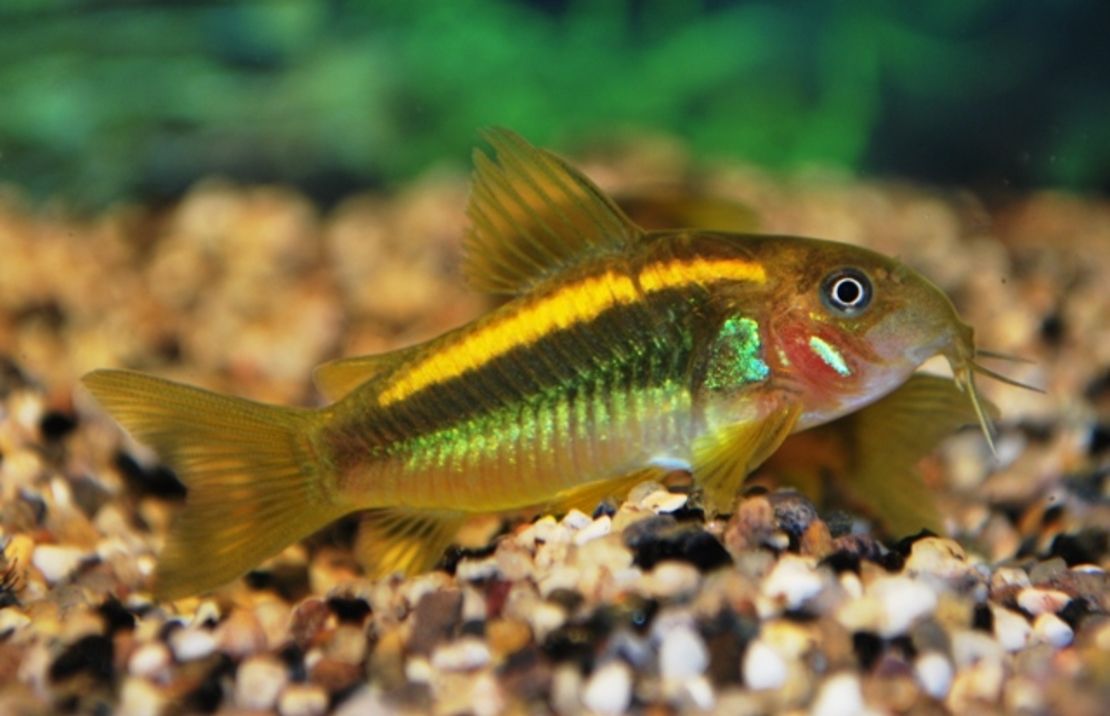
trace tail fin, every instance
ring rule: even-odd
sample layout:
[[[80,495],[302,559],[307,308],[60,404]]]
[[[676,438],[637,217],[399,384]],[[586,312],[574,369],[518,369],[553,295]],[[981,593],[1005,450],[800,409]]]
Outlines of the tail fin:
[[[266,405],[128,371],[98,370],[84,376],[83,383],[104,408],[139,440],[153,447],[174,468],[188,489],[185,508],[177,518],[157,567],[155,591],[159,598],[177,598],[216,587],[236,577],[348,511],[338,501],[309,440],[314,413],[309,410]]]

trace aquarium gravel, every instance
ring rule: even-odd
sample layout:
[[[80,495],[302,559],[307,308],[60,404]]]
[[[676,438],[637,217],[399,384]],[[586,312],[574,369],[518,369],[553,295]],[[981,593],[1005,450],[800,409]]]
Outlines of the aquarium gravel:
[[[74,217],[53,206],[28,207],[13,190],[0,195],[0,522],[0,713],[356,713],[644,713],[1104,713],[1110,698],[1110,294],[1110,203],[1047,192],[987,205],[968,194],[818,175],[771,177],[743,166],[693,167],[670,145],[649,145],[584,166],[618,195],[694,191],[741,203],[766,232],[810,235],[861,243],[914,265],[950,293],[985,347],[1029,358],[1011,374],[1046,389],[1044,396],[986,382],[982,388],[1001,411],[997,458],[974,429],[956,434],[921,469],[938,497],[950,535],[879,535],[851,511],[827,508],[789,490],[753,485],[740,497],[731,516],[707,521],[681,478],[639,485],[623,503],[504,525],[492,520],[473,525],[466,545],[447,553],[436,571],[407,579],[362,579],[350,552],[351,530],[342,524],[289,549],[230,586],[204,596],[159,603],[148,592],[156,556],[184,489],[149,450],[127,439],[76,385],[77,376],[94,367],[132,367],[270,402],[311,404],[310,369],[330,357],[376,352],[436,335],[482,311],[484,299],[467,291],[458,274],[465,177],[436,173],[392,195],[363,194],[324,214],[289,189],[208,182],[171,207],[121,205],[96,216]]]

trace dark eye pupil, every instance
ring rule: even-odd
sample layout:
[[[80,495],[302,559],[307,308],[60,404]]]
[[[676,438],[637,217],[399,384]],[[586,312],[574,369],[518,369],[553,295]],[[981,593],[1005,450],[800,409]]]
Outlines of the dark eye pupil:
[[[828,275],[822,283],[821,289],[823,303],[832,310],[844,314],[855,314],[865,309],[870,302],[872,289],[870,281],[864,273],[855,268],[843,268]]]
[[[850,306],[854,305],[862,299],[863,292],[862,287],[857,280],[850,278],[842,278],[835,284],[833,293],[836,299],[841,303]]]

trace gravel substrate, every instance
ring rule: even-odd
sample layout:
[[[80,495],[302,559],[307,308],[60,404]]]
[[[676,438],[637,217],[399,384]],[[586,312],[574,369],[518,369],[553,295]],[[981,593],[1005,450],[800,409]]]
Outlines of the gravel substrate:
[[[31,211],[10,191],[0,196],[0,713],[342,713],[815,713],[1106,713],[1110,689],[1110,204],[1054,194],[1018,198],[990,210],[971,197],[896,185],[849,183],[821,175],[776,181],[745,168],[691,169],[673,148],[658,144],[584,167],[609,188],[642,193],[668,177],[686,176],[702,190],[746,201],[766,232],[805,234],[861,243],[903,258],[949,290],[983,346],[1033,359],[1034,364],[1003,367],[1011,376],[1046,387],[1045,396],[985,381],[982,388],[1002,412],[996,460],[974,430],[955,435],[921,469],[936,495],[950,535],[879,535],[849,511],[826,509],[789,490],[749,489],[730,518],[708,521],[685,495],[683,482],[639,485],[624,503],[512,525],[475,524],[469,546],[446,554],[441,570],[408,579],[363,580],[350,554],[350,525],[339,524],[211,595],[157,604],[148,591],[156,555],[184,490],[151,452],[130,441],[73,386],[84,371],[98,367],[132,367],[266,401],[309,404],[311,366],[333,357],[378,351],[433,335],[478,314],[488,304],[465,289],[457,275],[466,179],[439,173],[393,197],[362,196],[322,215],[301,197],[283,189],[204,184],[169,210],[126,206],[78,220],[48,206]]]

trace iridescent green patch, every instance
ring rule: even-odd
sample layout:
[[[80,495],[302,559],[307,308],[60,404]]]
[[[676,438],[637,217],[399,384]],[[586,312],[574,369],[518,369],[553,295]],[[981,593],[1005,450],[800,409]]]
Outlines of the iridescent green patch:
[[[770,370],[762,355],[762,347],[758,322],[752,319],[743,317],[733,317],[725,321],[713,345],[707,372],[705,386],[711,390],[733,390],[747,384],[763,381],[769,376]]]

